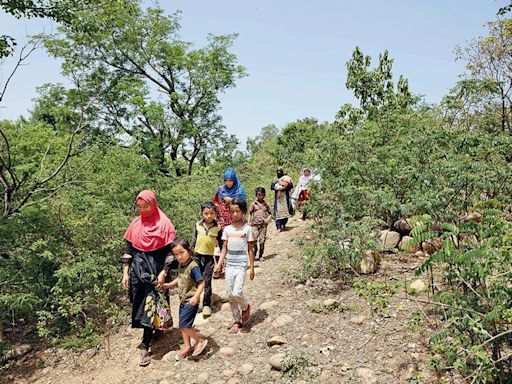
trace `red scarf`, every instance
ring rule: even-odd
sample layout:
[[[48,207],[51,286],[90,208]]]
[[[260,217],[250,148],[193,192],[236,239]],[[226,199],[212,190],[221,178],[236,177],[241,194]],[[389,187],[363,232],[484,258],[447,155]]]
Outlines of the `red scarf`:
[[[142,251],[153,251],[161,248],[171,243],[174,239],[176,234],[174,226],[170,220],[158,207],[155,194],[151,191],[145,190],[138,195],[136,201],[143,201],[149,204],[151,208],[150,212],[143,213],[132,221],[123,238],[132,243],[133,247]]]

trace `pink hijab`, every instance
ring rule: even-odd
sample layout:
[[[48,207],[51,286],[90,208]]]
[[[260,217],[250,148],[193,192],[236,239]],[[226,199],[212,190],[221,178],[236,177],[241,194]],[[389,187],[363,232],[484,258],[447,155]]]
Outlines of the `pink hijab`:
[[[170,220],[158,207],[154,192],[148,190],[144,190],[137,196],[136,201],[142,200],[150,205],[152,209],[147,214],[142,214],[138,217],[134,219],[128,228],[123,238],[132,243],[133,247],[142,251],[153,251],[161,248],[171,243],[174,239],[176,234],[174,226]]]

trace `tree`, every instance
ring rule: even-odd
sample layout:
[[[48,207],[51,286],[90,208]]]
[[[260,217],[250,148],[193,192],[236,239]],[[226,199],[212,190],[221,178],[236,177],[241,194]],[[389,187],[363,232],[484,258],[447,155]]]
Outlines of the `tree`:
[[[467,61],[467,70],[457,88],[467,91],[460,94],[463,106],[467,105],[474,98],[481,101],[473,104],[477,113],[494,108],[499,117],[499,127],[502,132],[507,132],[512,135],[511,121],[512,117],[512,68],[509,64],[512,60],[512,19],[504,19],[488,23],[489,35],[473,40],[465,47],[456,49],[457,58]]]
[[[63,70],[65,74],[78,70],[84,86],[97,96],[97,108],[101,119],[120,137],[127,137],[129,142],[139,145],[146,156],[159,165],[161,171],[168,176],[172,168],[178,177],[182,174],[180,162],[185,161],[189,175],[197,159],[209,157],[200,155],[207,148],[206,141],[222,147],[225,136],[219,113],[220,105],[219,95],[235,85],[236,80],[246,75],[244,68],[237,64],[236,56],[229,52],[236,35],[208,36],[208,45],[199,49],[192,49],[191,44],[180,40],[178,34],[180,27],[178,13],[168,16],[158,7],[141,10],[138,0],[116,0],[93,11],[79,13],[72,22],[61,27],[61,36],[47,37],[46,46],[51,54],[64,59]]]
[[[98,3],[97,1],[91,0],[0,0],[0,7],[7,13],[19,18],[23,17],[32,18],[48,18],[58,22],[69,22],[73,16],[74,12],[78,10]],[[12,55],[17,44],[13,37],[6,35],[0,35],[0,59]]]
[[[379,54],[379,62],[376,68],[370,70],[371,62],[371,57],[365,54],[356,46],[351,58],[346,65],[348,71],[346,85],[347,89],[353,90],[355,96],[359,101],[360,106],[358,110],[347,104],[343,105],[336,118],[341,119],[348,117],[354,122],[364,116],[374,120],[381,112],[393,109],[404,109],[414,104],[418,101],[417,97],[413,96],[409,89],[408,80],[400,76],[395,89],[392,71],[393,60],[386,49],[383,54]]]

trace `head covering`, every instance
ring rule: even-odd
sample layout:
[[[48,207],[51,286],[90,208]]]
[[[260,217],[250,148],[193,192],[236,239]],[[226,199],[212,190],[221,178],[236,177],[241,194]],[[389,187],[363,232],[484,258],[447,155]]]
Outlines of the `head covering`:
[[[218,193],[220,198],[222,199],[226,197],[235,198],[241,198],[246,200],[246,194],[244,189],[238,178],[234,169],[233,168],[229,168],[224,171],[223,178],[225,182],[228,178],[233,181],[233,187],[229,188],[224,184],[219,187]]]
[[[305,167],[303,170],[303,174],[306,170],[310,171],[310,175],[308,176],[304,176],[306,175],[302,174],[294,191],[291,197],[294,199],[298,199],[299,195],[302,190],[307,189],[309,181],[315,176],[309,167]]]
[[[174,226],[170,220],[158,207],[156,197],[153,191],[144,190],[137,196],[136,201],[142,200],[151,206],[151,210],[147,213],[143,213],[132,221],[123,238],[132,243],[133,247],[142,251],[153,251],[161,248],[171,243],[174,239],[176,234]]]

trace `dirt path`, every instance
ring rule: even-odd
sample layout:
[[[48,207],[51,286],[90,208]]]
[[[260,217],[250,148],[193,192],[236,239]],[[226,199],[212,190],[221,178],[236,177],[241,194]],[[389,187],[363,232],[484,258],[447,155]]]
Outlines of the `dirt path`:
[[[346,289],[338,283],[327,280],[309,280],[301,282],[292,278],[293,273],[299,270],[299,247],[295,241],[308,232],[307,223],[292,218],[288,231],[281,233],[269,230],[266,259],[256,263],[256,276],[253,282],[247,281],[244,291],[253,308],[253,314],[244,332],[237,335],[229,335],[226,326],[232,321],[228,304],[217,303],[213,316],[204,321],[201,314],[197,317],[196,328],[209,339],[207,354],[197,361],[175,361],[174,357],[181,344],[180,332],[174,329],[153,345],[153,361],[147,368],[138,367],[138,346],[141,331],[124,326],[115,334],[104,340],[100,349],[74,353],[58,350],[47,351],[25,358],[5,379],[7,383],[68,384],[113,384],[117,383],[162,384],[187,383],[378,383],[426,383],[435,382],[426,362],[430,355],[427,344],[429,336],[418,323],[425,314],[417,301],[392,298],[386,314],[371,315],[367,300],[356,295],[354,289]],[[421,261],[394,255],[384,257],[381,270],[373,279],[385,276],[396,281],[413,278],[413,268]],[[272,355],[284,353],[295,366],[285,373],[272,369],[269,361]],[[321,303],[327,299],[334,299],[342,303],[343,310],[324,310]],[[226,297],[224,279],[214,280],[214,293]],[[269,347],[266,341],[278,335],[285,344]]]

